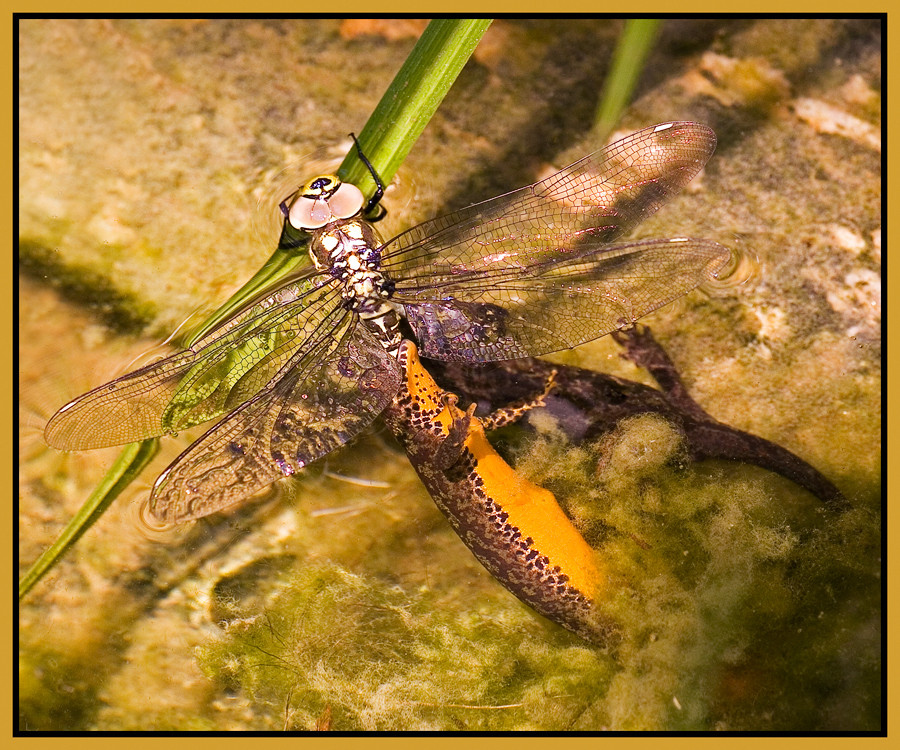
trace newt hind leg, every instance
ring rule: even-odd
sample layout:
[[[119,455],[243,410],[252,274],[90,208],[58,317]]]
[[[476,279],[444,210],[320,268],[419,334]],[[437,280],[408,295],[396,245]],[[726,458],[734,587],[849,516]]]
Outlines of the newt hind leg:
[[[704,409],[692,398],[682,380],[674,363],[646,326],[636,324],[629,328],[613,332],[611,337],[625,349],[622,357],[649,371],[671,403],[675,404],[683,414],[688,414],[696,418],[710,419]]]

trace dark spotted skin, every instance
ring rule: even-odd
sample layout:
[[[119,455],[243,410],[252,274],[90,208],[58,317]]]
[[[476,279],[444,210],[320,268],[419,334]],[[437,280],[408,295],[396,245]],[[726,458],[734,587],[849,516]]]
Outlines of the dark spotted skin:
[[[614,634],[614,626],[600,614],[598,603],[608,583],[595,552],[569,521],[550,492],[527,481],[504,462],[487,441],[481,420],[473,416],[473,409],[463,413],[456,405],[456,396],[439,388],[420,364],[414,344],[404,340],[398,355],[404,377],[402,390],[382,416],[408,453],[411,463],[440,510],[447,517],[455,531],[487,570],[516,596],[542,614],[593,643],[608,647]],[[516,418],[530,406],[542,404],[543,396],[532,403],[504,410],[488,419],[492,428]]]

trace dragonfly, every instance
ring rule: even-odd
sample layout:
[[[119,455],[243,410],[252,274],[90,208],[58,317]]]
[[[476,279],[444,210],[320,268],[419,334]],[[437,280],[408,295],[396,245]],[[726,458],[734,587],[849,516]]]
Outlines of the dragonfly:
[[[48,422],[44,437],[50,446],[65,450],[86,450],[173,434],[202,423],[218,420],[158,477],[151,492],[148,510],[162,523],[178,523],[215,513],[243,500],[347,443],[364,429],[396,398],[404,379],[396,357],[405,334],[414,338],[422,357],[451,362],[480,363],[541,355],[570,348],[632,325],[636,320],[724,273],[731,251],[714,241],[682,237],[628,241],[621,239],[680,191],[704,167],[716,147],[716,134],[707,126],[692,122],[668,122],[637,131],[533,184],[422,223],[384,242],[373,223],[384,187],[357,144],[358,153],[379,187],[368,203],[358,188],[334,175],[316,175],[281,203],[286,229],[293,229],[312,262],[254,299],[191,346],[98,387],[62,407]]]

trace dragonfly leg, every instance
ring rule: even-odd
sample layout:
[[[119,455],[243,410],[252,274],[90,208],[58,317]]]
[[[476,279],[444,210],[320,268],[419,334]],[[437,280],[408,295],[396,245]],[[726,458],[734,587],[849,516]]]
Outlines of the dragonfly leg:
[[[374,180],[376,188],[375,194],[370,198],[365,207],[364,213],[369,221],[374,222],[383,218],[386,214],[386,210],[379,204],[384,194],[384,185],[380,177],[369,160],[362,151],[360,144],[355,134],[349,133],[356,146],[357,152],[360,159],[366,167]],[[377,206],[381,211],[373,216],[371,213]]]

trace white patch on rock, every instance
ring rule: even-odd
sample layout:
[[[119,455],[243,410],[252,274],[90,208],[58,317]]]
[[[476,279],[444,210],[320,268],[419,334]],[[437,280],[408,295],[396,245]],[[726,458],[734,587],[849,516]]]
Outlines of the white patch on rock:
[[[881,137],[879,129],[867,122],[835,106],[824,101],[810,98],[797,98],[792,103],[792,107],[798,118],[812,126],[817,132],[840,135],[879,152],[881,151]]]

